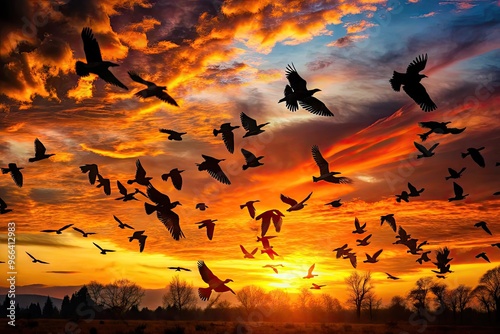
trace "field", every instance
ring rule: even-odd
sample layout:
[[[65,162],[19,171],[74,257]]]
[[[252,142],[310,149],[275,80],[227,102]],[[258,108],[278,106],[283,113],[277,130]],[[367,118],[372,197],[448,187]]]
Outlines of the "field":
[[[276,333],[283,334],[304,334],[308,333],[329,334],[339,333],[382,334],[395,334],[418,333],[434,334],[443,333],[458,333],[462,334],[473,333],[485,334],[490,333],[498,333],[498,328],[489,327],[449,326],[412,326],[408,324],[353,324],[331,323],[282,323],[260,322],[245,323],[225,322],[193,321],[188,322],[178,321],[154,321],[132,320],[128,321],[106,320],[94,320],[90,322],[83,321],[76,323],[65,320],[53,320],[40,319],[36,320],[23,320],[16,322],[16,328],[4,325],[0,328],[1,333],[46,334],[64,334],[68,333],[79,334],[193,334],[268,334]]]

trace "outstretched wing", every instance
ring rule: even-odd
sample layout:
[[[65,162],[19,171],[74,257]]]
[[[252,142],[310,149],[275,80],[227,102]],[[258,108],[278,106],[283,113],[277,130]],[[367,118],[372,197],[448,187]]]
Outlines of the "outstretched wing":
[[[463,194],[463,188],[455,182],[453,184],[454,188],[454,192],[457,197],[462,196]]]
[[[181,237],[185,239],[185,236],[180,228],[179,217],[176,213],[171,210],[162,207],[157,209],[157,215],[158,219],[162,222],[174,239],[178,241]]]
[[[408,189],[409,189],[411,193],[417,193],[417,189],[409,182],[408,183]]]
[[[417,74],[425,68],[427,60],[427,54],[423,55],[419,55],[407,68],[407,69],[406,73],[411,74]]]
[[[44,155],[46,151],[46,149],[44,145],[42,143],[38,138],[36,138],[34,143],[35,149],[35,156],[42,155]]]
[[[215,276],[212,272],[202,260],[199,260],[197,263],[200,274],[204,282],[208,283],[207,284],[214,279],[216,279],[220,281],[217,276]]]
[[[144,179],[146,176],[146,172],[141,163],[139,159],[137,159],[136,162],[136,179]]]
[[[155,85],[154,83],[147,81],[143,79],[136,73],[132,71],[128,71],[128,73],[131,79],[135,81],[148,86]]]
[[[161,93],[157,94],[156,97],[163,101],[175,106],[178,106],[177,102],[166,92],[165,91],[161,91]]]
[[[245,113],[241,112],[240,117],[242,124],[243,127],[248,131],[252,129],[257,127],[257,123],[256,120],[246,115]]]
[[[256,158],[256,156],[252,153],[247,150],[246,150],[242,148],[241,151],[244,156],[246,163],[249,163],[255,160]]]
[[[244,247],[245,246],[240,245],[240,247],[242,251],[245,255],[246,255],[250,254],[248,252]]]
[[[312,154],[314,159],[320,170],[320,174],[322,175],[330,173],[329,172],[329,168],[328,163],[323,157],[317,145],[312,146]]]
[[[297,201],[293,199],[282,194],[280,194],[280,197],[281,201],[291,206],[293,206],[297,204]]]
[[[286,108],[293,112],[294,112],[298,110],[298,105],[297,101],[293,95],[294,93],[292,89],[289,85],[286,85],[284,92],[285,98]]]
[[[230,153],[233,153],[234,151],[234,135],[232,131],[226,131],[222,133],[222,138],[225,145],[227,149]]]
[[[314,114],[322,116],[334,116],[334,114],[327,108],[325,104],[318,99],[312,96],[301,99],[299,102],[300,106],[311,113]]]
[[[286,76],[290,84],[290,85],[294,91],[301,92],[307,91],[307,82],[299,75],[294,66],[292,62],[292,65],[287,65],[286,72]]]
[[[159,191],[150,183],[147,187],[147,196],[155,203],[159,205],[164,205],[169,206],[171,202],[169,197]]]
[[[126,86],[115,77],[112,72],[108,69],[104,70],[99,72],[99,77],[108,83],[122,88],[128,90],[127,86]]]
[[[422,84],[418,83],[414,84],[408,85],[403,86],[404,91],[420,106],[423,111],[428,112],[436,109],[437,105],[432,101],[425,88]]]
[[[315,264],[314,264],[309,268],[308,273],[308,275],[311,275],[315,267]]]
[[[375,259],[382,253],[383,249],[378,250],[375,254],[374,252],[373,258]]]
[[[127,191],[125,187],[121,184],[121,182],[117,180],[117,185],[120,193],[125,196],[127,195]]]
[[[427,149],[422,145],[416,142],[414,142],[414,145],[420,152],[425,154],[427,151]]]
[[[218,181],[224,184],[230,185],[231,183],[227,176],[224,173],[220,167],[221,166],[215,165],[217,166],[213,166],[209,169],[207,169],[208,174]]]
[[[102,62],[102,58],[100,50],[98,43],[93,34],[91,28],[87,27],[82,29],[81,35],[84,45],[84,50],[86,57],[87,63]]]

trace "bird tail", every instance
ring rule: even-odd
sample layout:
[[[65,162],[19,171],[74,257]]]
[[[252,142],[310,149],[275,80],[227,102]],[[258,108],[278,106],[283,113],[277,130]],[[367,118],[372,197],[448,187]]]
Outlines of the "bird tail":
[[[247,205],[240,205],[240,209],[242,209]]]
[[[209,300],[211,293],[212,289],[210,287],[208,288],[198,288],[198,293],[201,300],[205,301]]]
[[[215,129],[213,131],[214,136],[216,136],[221,132],[219,130]]]
[[[401,83],[402,85],[402,80],[404,76],[404,74],[394,71],[393,73],[393,77],[389,80],[393,89],[396,91],[400,91]]]
[[[421,137],[422,142],[426,140],[428,138],[428,134],[426,133],[422,134],[419,134],[420,139]]]
[[[151,214],[157,210],[157,207],[154,205],[147,203],[144,204],[145,208],[146,214],[149,215]]]
[[[33,158],[29,158],[28,160],[29,162],[33,162],[37,159]]]
[[[247,170],[249,168],[248,165],[247,166],[246,164],[242,166],[243,171],[244,170]]]
[[[313,181],[314,182],[318,182],[319,180],[319,178],[314,176],[312,177]]]
[[[445,176],[445,180],[448,180],[452,177],[450,176],[446,177]]]
[[[77,61],[76,64],[76,73],[80,76],[88,76],[90,72],[88,70],[86,64],[80,61]]]
[[[462,158],[463,158],[467,157],[469,153],[461,153]]]
[[[2,174],[6,174],[9,173],[10,169],[8,168],[1,168],[1,170]]]

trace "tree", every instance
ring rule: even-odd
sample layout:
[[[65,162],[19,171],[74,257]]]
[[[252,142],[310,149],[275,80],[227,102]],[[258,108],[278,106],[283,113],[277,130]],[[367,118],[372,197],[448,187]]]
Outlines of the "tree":
[[[480,308],[485,311],[486,311],[488,315],[488,319],[490,319],[490,316],[491,312],[495,309],[495,306],[494,301],[489,293],[487,288],[483,285],[478,285],[472,292],[472,293],[477,300],[478,300]]]
[[[438,306],[440,311],[442,312],[446,311],[447,307],[447,303],[446,299],[447,295],[447,287],[445,284],[439,283],[434,283],[431,287],[430,289],[436,298],[435,297],[435,302],[436,302]]]
[[[456,296],[457,304],[458,309],[460,313],[460,319],[462,320],[464,310],[465,310],[467,306],[470,302],[473,296],[472,293],[472,288],[464,285],[460,284],[457,288],[452,291],[452,294]]]
[[[236,297],[243,307],[246,313],[249,314],[253,311],[259,308],[265,307],[267,301],[265,291],[260,287],[254,285],[250,285],[244,287],[236,293]]]
[[[47,299],[44,305],[42,312],[42,316],[45,318],[50,318],[54,317],[54,306],[50,297],[48,296],[47,295]]]
[[[348,302],[353,304],[355,307],[358,320],[360,319],[361,315],[361,309],[364,300],[367,294],[371,291],[372,287],[370,283],[371,277],[371,273],[367,271],[364,275],[360,275],[356,272],[353,272],[350,276],[345,279],[349,293]]]
[[[500,266],[499,266],[487,271],[480,279],[480,284],[484,286],[494,303],[496,311],[496,318],[500,323]]]
[[[192,284],[188,284],[186,280],[181,280],[178,274],[172,278],[169,284],[168,291],[163,297],[163,303],[164,307],[172,307],[180,312],[183,310],[193,308],[196,306],[196,298],[194,290]]]
[[[424,277],[417,280],[416,284],[416,288],[411,290],[408,295],[408,299],[412,302],[414,307],[415,307],[421,316],[428,308],[428,294],[430,290],[433,285],[433,277]]]
[[[28,308],[28,317],[31,318],[38,318],[42,317],[42,311],[40,307],[39,303],[31,303]],[[16,314],[18,314],[17,311],[16,309]]]
[[[72,316],[73,312],[71,309],[70,300],[68,295],[65,295],[62,302],[61,306],[60,315],[61,318],[66,319],[70,318]]]
[[[366,294],[365,299],[362,306],[363,307],[369,311],[369,314],[370,320],[373,320],[373,311],[379,309],[382,303],[382,299],[378,299],[374,292],[372,291],[371,291]]]
[[[93,280],[88,286],[88,292],[90,296],[99,306],[110,309],[113,313],[122,314],[129,310],[133,305],[139,305],[146,292],[138,285],[126,279],[120,279],[122,280],[117,280],[110,284],[103,285]]]
[[[6,317],[8,313],[7,310],[10,305],[10,299],[7,294],[5,297],[4,301],[0,309],[0,318],[4,318]]]

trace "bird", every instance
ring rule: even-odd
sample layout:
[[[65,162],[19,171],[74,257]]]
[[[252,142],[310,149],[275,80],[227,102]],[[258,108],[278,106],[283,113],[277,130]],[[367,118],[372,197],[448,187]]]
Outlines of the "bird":
[[[255,210],[254,203],[259,202],[261,202],[258,200],[250,200],[252,201],[248,201],[244,204],[240,205],[240,209],[247,208],[251,218],[254,218],[255,216]]]
[[[466,169],[464,166],[460,171],[457,172],[457,171],[451,168],[448,168],[449,176],[445,177],[445,180],[451,179],[455,179],[460,178],[462,174]]]
[[[167,88],[166,86],[158,86],[154,83],[143,79],[136,73],[131,71],[127,71],[131,79],[137,82],[147,86],[147,88],[135,93],[135,96],[146,99],[146,98],[154,96],[163,101],[169,104],[174,106],[178,106],[177,102],[166,92]]]
[[[298,111],[298,102],[301,107],[313,114],[331,117],[335,115],[326,107],[326,105],[312,95],[321,90],[316,88],[312,90],[307,90],[307,82],[298,74],[292,62],[292,65],[287,64],[286,71],[286,76],[290,84],[286,86],[284,92],[285,98],[280,99],[278,103],[285,102],[286,108],[293,112]]]
[[[184,170],[180,170],[177,168],[173,168],[175,169],[171,169],[169,173],[162,174],[161,177],[163,181],[168,181],[169,177],[170,178],[175,189],[180,190],[182,189],[182,177],[180,174],[185,171]]]
[[[246,115],[245,113],[241,112],[240,115],[240,119],[243,127],[246,131],[246,132],[243,137],[244,138],[251,136],[257,135],[264,132],[265,130],[261,129],[266,125],[270,124],[269,122],[260,124],[258,126],[256,120]]]
[[[348,184],[352,183],[352,179],[345,177],[338,177],[334,176],[342,173],[338,172],[330,172],[328,163],[323,157],[317,145],[313,145],[312,148],[312,155],[320,171],[320,176],[318,177],[313,176],[313,182],[324,181],[332,183],[341,184]]]
[[[270,248],[266,248],[262,250],[261,249],[261,254],[267,254],[273,261],[274,259],[274,255],[279,256],[279,254],[274,251],[273,246],[268,247]]]
[[[347,252],[343,257],[343,259],[349,259],[351,264],[353,268],[357,268],[357,257],[355,253]]]
[[[325,285],[318,285],[314,283],[312,283],[312,287],[310,287],[310,289],[314,289],[318,290],[322,288],[321,287],[327,286]]]
[[[346,250],[348,246],[348,244],[344,244],[343,246],[333,249],[333,252],[336,252],[336,257],[337,259],[347,254]]]
[[[399,204],[403,199],[403,201],[408,202],[409,202],[409,195],[407,191],[402,191],[402,193],[400,194],[396,194],[396,200]]]
[[[8,206],[6,202],[1,198],[0,199],[0,214],[5,214],[12,211],[11,209],[7,209]]]
[[[462,200],[466,198],[469,194],[465,194],[464,196],[463,192],[464,192],[462,187],[455,182],[453,182],[454,191],[455,197],[452,197],[448,199],[449,202],[453,201]]]
[[[410,240],[411,236],[411,235],[407,233],[405,229],[401,226],[399,226],[398,231],[398,235],[395,236],[398,240],[392,244],[405,244]]]
[[[76,62],[76,73],[80,76],[86,77],[91,73],[95,74],[108,83],[122,88],[128,91],[128,88],[122,83],[109,71],[108,67],[115,67],[120,65],[107,61],[103,61],[98,43],[93,34],[92,29],[88,27],[84,27],[81,33],[81,37],[83,41],[85,54],[87,63],[79,61]]]
[[[135,231],[132,236],[129,237],[129,242],[130,242],[135,239],[139,241],[140,251],[142,253],[144,249],[146,240],[147,239],[147,235],[144,235],[145,230],[142,231]]]
[[[306,204],[305,203],[311,196],[313,192],[311,192],[307,197],[300,202],[298,202],[295,200],[282,194],[280,194],[280,197],[281,201],[289,205],[290,207],[286,210],[289,212],[296,211],[300,210],[304,208]]]
[[[438,143],[436,143],[433,145],[428,149],[422,145],[416,142],[414,142],[414,145],[422,154],[417,155],[417,159],[418,159],[426,157],[432,157],[435,153],[433,152],[435,148],[440,144]]]
[[[463,132],[466,128],[448,128],[447,125],[448,124],[452,122],[444,122],[429,121],[425,122],[421,122],[417,123],[422,127],[425,128],[430,129],[429,131],[423,134],[419,134],[419,136],[423,142],[426,140],[430,134],[434,133],[439,134],[459,134]]]
[[[496,196],[500,195],[500,191],[493,193],[494,196]]]
[[[407,195],[411,197],[416,197],[420,196],[420,195],[425,189],[426,188],[422,188],[419,190],[409,182],[408,183],[408,188],[410,191],[411,192]]]
[[[220,127],[219,129],[214,129],[213,131],[213,135],[216,136],[220,133],[222,134],[222,138],[225,145],[227,149],[230,153],[234,153],[234,135],[233,130],[241,127],[239,126],[233,126],[232,127],[230,123],[223,123]]]
[[[280,266],[283,267],[285,267],[281,264],[274,265],[268,264],[262,267],[265,268],[272,268],[275,273],[278,274],[278,269],[276,267]]]
[[[339,202],[342,200],[340,199],[336,200],[335,200],[325,204],[326,205],[330,205],[335,208],[337,208],[343,205],[343,203]]]
[[[134,229],[133,227],[127,224],[123,223],[122,222],[119,218],[114,215],[113,214],[114,219],[119,223],[118,227],[122,229],[128,228],[130,229]]]
[[[186,132],[178,132],[173,130],[160,128],[159,131],[161,133],[165,133],[170,135],[166,138],[169,140],[180,141],[182,141],[182,135],[184,135],[188,133]]]
[[[441,274],[451,273],[450,266],[449,262],[454,259],[453,258],[449,258],[450,252],[449,248],[445,246],[445,247],[436,250],[436,262],[432,262],[439,270],[440,271],[432,270],[432,271],[436,273]]]
[[[234,294],[236,293],[225,284],[229,283],[234,281],[231,279],[227,279],[223,281],[213,274],[212,272],[204,262],[201,260],[197,262],[198,266],[199,272],[203,281],[209,285],[207,288],[198,288],[198,294],[201,300],[205,301],[209,300],[212,290],[218,292],[223,292],[230,291]]]
[[[266,249],[273,248],[270,245],[269,239],[271,239],[276,237],[278,236],[265,236],[261,237],[257,236],[257,242],[261,242],[264,249]]]
[[[264,164],[259,161],[265,156],[261,156],[257,157],[252,153],[249,151],[242,148],[241,147],[241,152],[243,155],[245,159],[245,163],[242,167],[243,170],[247,170],[248,168],[261,166]]]
[[[366,232],[364,229],[366,228],[366,223],[365,223],[362,225],[360,225],[360,223],[357,217],[356,216],[354,222],[355,230],[351,232],[353,233],[362,234]]]
[[[29,253],[27,252],[26,252],[32,260],[33,263],[50,264],[48,262],[42,261],[38,259],[37,259]]]
[[[407,253],[409,253],[415,255],[420,255],[420,253],[422,250],[421,245],[423,244],[417,245],[417,243],[418,239],[412,238],[411,239],[404,243],[404,245],[408,247]]]
[[[478,148],[468,148],[466,153],[461,153],[462,158],[466,158],[469,154],[475,163],[476,161],[476,164],[483,168],[485,167],[485,161],[483,157],[480,152],[480,151],[484,149],[486,147],[482,147]]]
[[[100,254],[105,255],[106,255],[107,252],[115,252],[115,250],[104,249],[99,246],[99,245],[94,242],[92,243],[101,251]]]
[[[146,172],[141,163],[139,159],[137,159],[136,162],[136,171],[135,178],[127,181],[127,184],[132,184],[135,182],[141,185],[146,186],[149,184],[152,177],[146,177]]]
[[[358,243],[357,246],[366,246],[370,244],[368,240],[371,238],[372,234],[369,235],[363,239],[357,239],[356,242]]]
[[[307,275],[302,278],[307,279],[312,278],[319,275],[316,274],[312,274],[313,271],[315,267],[315,264],[313,264],[308,270],[308,271]]]
[[[421,254],[420,258],[415,261],[419,263],[420,264],[422,264],[422,262],[428,262],[432,260],[428,257],[428,254],[432,253],[431,252],[431,251],[426,251]]]
[[[19,167],[14,163],[9,163],[7,168],[2,167],[1,170],[2,174],[5,174],[10,173],[11,176],[15,183],[18,187],[22,187],[23,183],[23,176],[20,170],[25,168],[23,167]]]
[[[168,267],[168,269],[171,269],[177,271],[191,271],[191,269],[180,267]]]
[[[97,234],[94,232],[85,232],[82,230],[78,228],[74,227],[72,227],[74,230],[82,234],[83,237],[88,237],[90,235]]]
[[[147,195],[143,193],[143,192],[136,188],[135,187],[135,191],[133,193],[129,193],[125,187],[123,186],[121,182],[117,180],[117,184],[120,194],[124,195],[123,196],[118,198],[115,198],[115,200],[120,200],[127,201],[134,200],[138,201],[138,199],[134,197],[135,194],[140,193],[144,196],[147,197]]]
[[[365,254],[367,258],[365,261],[362,262],[366,263],[374,263],[378,262],[378,257],[382,252],[384,250],[380,249],[371,256],[369,254],[365,253]]]
[[[103,187],[104,193],[109,196],[111,194],[111,190],[110,179],[105,178],[98,173],[97,176],[98,185],[96,187],[98,188]]]
[[[55,232],[57,234],[62,234],[62,231],[72,226],[74,224],[68,224],[64,226],[59,229],[55,230],[53,229],[49,229],[43,230],[40,232],[50,233]]]
[[[218,220],[207,219],[196,223],[194,224],[199,224],[198,228],[200,229],[204,227],[206,227],[207,231],[207,236],[209,240],[212,240],[214,232],[215,225],[217,224],[213,223]]]
[[[285,215],[278,210],[274,209],[263,212],[254,219],[256,220],[261,220],[262,218],[261,229],[261,236],[264,237],[270,225],[272,219],[273,224],[275,227],[276,232],[280,232],[282,224],[282,218]]]
[[[500,249],[500,243],[494,243],[496,244],[491,244],[492,247],[496,247]]]
[[[241,244],[240,247],[244,255],[244,258],[254,258],[254,256],[258,249],[257,246],[252,252],[248,252]]]
[[[478,254],[474,257],[477,258],[482,258],[489,263],[490,263],[490,261],[485,252],[482,252]]]
[[[31,162],[39,161],[45,159],[47,159],[56,154],[46,154],[46,149],[42,142],[37,138],[36,138],[34,142],[35,151],[35,155],[33,158],[29,158],[28,161]]]
[[[406,73],[393,72],[393,77],[389,80],[393,90],[399,92],[402,85],[404,90],[408,95],[411,98],[420,106],[423,111],[428,112],[437,109],[437,105],[432,101],[425,88],[420,82],[422,78],[427,78],[426,74],[418,74],[425,68],[427,61],[427,54],[417,57],[407,68]]]
[[[174,239],[174,240],[179,241],[180,237],[185,238],[185,236],[180,227],[179,218],[178,214],[171,210],[175,208],[175,207],[182,204],[178,201],[171,202],[170,198],[166,195],[157,190],[151,183],[147,187],[147,194],[150,200],[154,202],[157,205],[153,205],[146,202],[145,207],[146,214],[149,215],[156,211],[158,219],[162,222],[169,232]]]
[[[394,217],[394,214],[386,214],[388,215],[381,216],[381,221],[380,225],[382,226],[384,222],[387,222],[389,226],[393,229],[394,232],[396,232],[396,221]]]
[[[200,211],[204,211],[208,208],[210,208],[204,203],[197,203],[195,207],[195,209],[199,209]]]
[[[204,159],[203,163],[196,163],[199,171],[207,171],[211,177],[224,184],[228,185],[232,184],[228,178],[222,170],[218,163],[226,159],[217,159],[213,157],[201,154]]]
[[[386,274],[388,279],[397,280],[401,278],[392,275],[386,272],[385,274]]]
[[[492,235],[492,234],[488,227],[487,228],[487,223],[485,221],[481,221],[475,224],[473,225],[478,228],[481,227],[484,231],[490,235]]]
[[[95,164],[85,164],[85,165],[78,167],[80,168],[82,173],[86,173],[88,172],[89,181],[91,185],[95,185],[94,184],[99,173],[98,172],[98,166]]]

